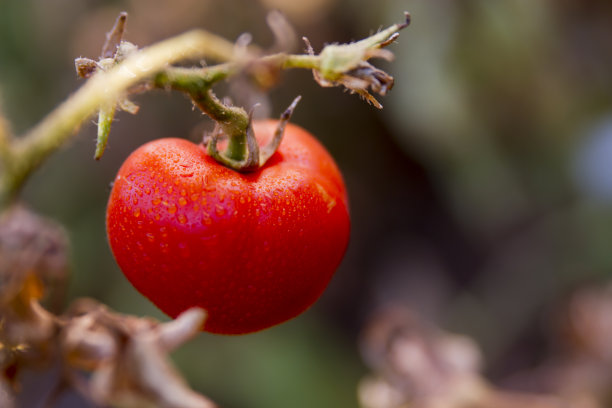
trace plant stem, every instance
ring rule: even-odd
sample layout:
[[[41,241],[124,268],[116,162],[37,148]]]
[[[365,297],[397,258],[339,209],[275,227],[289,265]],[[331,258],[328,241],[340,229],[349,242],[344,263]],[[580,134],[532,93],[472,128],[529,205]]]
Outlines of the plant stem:
[[[265,63],[269,63],[283,69],[301,68],[302,69],[311,69],[318,70],[320,66],[320,56],[316,55],[301,55],[285,54],[281,53],[281,54],[270,55],[262,58],[261,61]]]
[[[47,116],[36,126],[20,138],[11,137],[0,122],[0,209],[16,197],[27,177],[52,153],[73,136],[80,125],[102,108],[116,106],[137,85],[147,84],[159,88],[180,90],[189,94],[197,105],[214,120],[229,139],[228,148],[223,154],[230,166],[239,161],[249,169],[252,163],[261,163],[255,158],[248,158],[257,147],[253,135],[246,136],[249,130],[249,116],[243,108],[226,106],[217,99],[211,90],[212,85],[244,69],[257,68],[258,63],[273,70],[297,68],[313,70],[316,80],[323,86],[342,85],[372,102],[377,102],[368,92],[369,88],[382,94],[390,85],[381,88],[379,72],[364,61],[374,56],[389,58],[389,53],[379,53],[378,49],[391,43],[396,37],[396,32],[408,24],[410,16],[406,13],[406,23],[394,25],[364,40],[355,43],[340,45],[329,45],[318,55],[290,55],[283,53],[256,57],[257,52],[251,49],[239,55],[233,43],[202,30],[191,31],[127,55],[124,59],[107,70],[99,70],[76,92]],[[177,68],[170,65],[185,60],[195,61],[204,57],[223,62],[218,65],[202,68]],[[96,68],[96,62],[92,61],[87,67],[93,72]],[[387,75],[391,85],[393,79]]]
[[[250,118],[246,111],[239,107],[227,106],[220,101],[210,89],[213,84],[228,77],[244,68],[246,64],[239,62],[222,64],[206,68],[169,68],[156,75],[153,81],[155,87],[164,89],[168,88],[189,94],[196,105],[205,113],[216,122],[218,127],[215,131],[221,131],[224,136],[228,138],[228,144],[223,153],[218,152],[216,147],[208,146],[210,155],[222,163],[238,171],[248,171],[258,169],[266,160],[262,161],[257,143],[251,129],[249,129]],[[291,55],[281,53],[262,57],[249,63],[254,64],[259,64],[275,70],[279,69],[298,68],[316,69],[319,63],[319,57],[308,55]]]
[[[225,153],[231,159],[241,161],[247,153],[247,147],[245,135],[249,122],[249,118],[247,112],[243,109],[239,107],[227,106],[220,102],[211,90],[205,90],[207,91],[190,94],[199,108],[219,124],[224,133],[228,138],[228,146]]]
[[[238,70],[238,63],[232,64],[221,64],[213,67],[189,69],[185,68],[169,68],[156,75],[153,81],[154,86],[161,88],[169,88],[189,94],[196,105],[211,118],[218,123],[224,133],[228,137],[229,143],[225,153],[231,159],[239,161],[247,155],[247,145],[244,137],[248,124],[248,115],[244,109],[237,107],[226,106],[216,97],[210,88],[215,83],[226,78]]]
[[[169,67],[156,74],[152,82],[153,86],[162,89],[172,89],[177,90],[191,94],[209,88],[215,83],[227,78],[233,74],[237,69],[237,64],[229,63],[225,63],[205,68],[191,68]]]
[[[209,57],[216,60],[227,61],[233,58],[234,46],[231,42],[201,30],[195,30],[151,46],[127,58],[120,64],[106,72],[99,72],[86,82],[81,88],[25,135],[14,140],[7,150],[11,158],[10,163],[3,163],[7,167],[3,173],[0,188],[0,203],[5,203],[17,194],[28,175],[41,164],[43,160],[69,139],[83,122],[96,113],[100,106],[114,102],[132,86],[158,72],[168,65],[184,60],[193,60],[205,57]]]

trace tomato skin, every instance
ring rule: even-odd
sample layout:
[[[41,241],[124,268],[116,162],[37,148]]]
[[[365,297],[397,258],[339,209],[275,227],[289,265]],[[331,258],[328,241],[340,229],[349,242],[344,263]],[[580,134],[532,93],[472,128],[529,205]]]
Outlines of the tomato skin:
[[[164,312],[173,318],[190,307],[200,306],[209,312],[204,331],[223,334],[241,334],[257,331],[283,322],[300,314],[319,298],[342,259],[348,243],[350,225],[346,190],[340,172],[329,154],[307,131],[289,123],[278,151],[260,170],[245,174],[226,168],[207,155],[203,146],[181,139],[159,139],[143,145],[129,156],[118,172],[109,200],[106,219],[109,242],[116,260],[129,281]],[[277,126],[276,120],[254,122],[255,134],[259,140],[269,139]]]

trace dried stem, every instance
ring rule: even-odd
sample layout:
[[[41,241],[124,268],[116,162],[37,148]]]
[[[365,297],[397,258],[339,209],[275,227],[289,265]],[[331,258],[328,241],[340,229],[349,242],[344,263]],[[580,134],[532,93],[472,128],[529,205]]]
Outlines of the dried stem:
[[[113,312],[103,305],[88,299],[77,299],[65,314],[57,316],[46,310],[39,302],[46,293],[48,299],[67,278],[68,263],[66,234],[60,226],[35,214],[20,206],[14,206],[0,215],[0,322],[0,407],[11,406],[13,398],[19,403],[19,395],[13,395],[23,374],[34,369],[41,374],[58,375],[53,367],[59,364],[62,369],[56,390],[50,393],[47,406],[52,406],[53,400],[66,391],[76,391],[101,406],[161,406],[171,408],[215,408],[211,401],[190,389],[168,360],[167,354],[200,332],[207,313],[200,309],[188,309],[171,322],[161,323],[149,318],[138,318]],[[8,388],[10,380],[17,386],[13,389]],[[24,389],[23,393],[33,391]]]

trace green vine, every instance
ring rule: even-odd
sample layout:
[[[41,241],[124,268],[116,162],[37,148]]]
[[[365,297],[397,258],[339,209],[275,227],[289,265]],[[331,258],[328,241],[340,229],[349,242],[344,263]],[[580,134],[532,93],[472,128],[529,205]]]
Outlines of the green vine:
[[[251,73],[255,81],[265,81],[256,73],[295,68],[311,69],[317,82],[323,86],[344,86],[350,91],[358,94],[377,107],[381,107],[370,91],[383,95],[392,87],[393,78],[366,62],[373,57],[391,59],[392,54],[383,48],[395,40],[397,32],[409,24],[409,13],[405,14],[405,20],[358,42],[340,45],[328,45],[317,56],[307,42],[309,53],[298,55],[279,53],[267,55],[254,47],[242,47],[203,30],[194,30],[142,49],[122,40],[127,14],[121,13],[103,49],[103,60],[76,59],[78,74],[89,79],[82,87],[44,118],[32,129],[20,137],[9,134],[9,126],[0,120],[0,205],[5,205],[15,199],[28,177],[48,157],[76,133],[82,123],[98,112],[99,118],[98,142],[95,157],[99,159],[104,151],[115,110],[119,108],[135,114],[137,108],[126,98],[131,94],[146,91],[153,88],[172,89],[189,94],[198,107],[219,123],[217,134],[209,140],[208,150],[217,160],[240,171],[248,171],[260,167],[270,155],[270,146],[264,148],[262,153],[252,151],[258,146],[253,144],[249,115],[244,109],[225,105],[214,96],[211,89],[214,84],[243,71]],[[183,68],[172,66],[178,63],[203,59],[219,61],[218,65],[193,68]],[[229,137],[229,148],[223,152],[216,151],[216,142],[219,136]]]

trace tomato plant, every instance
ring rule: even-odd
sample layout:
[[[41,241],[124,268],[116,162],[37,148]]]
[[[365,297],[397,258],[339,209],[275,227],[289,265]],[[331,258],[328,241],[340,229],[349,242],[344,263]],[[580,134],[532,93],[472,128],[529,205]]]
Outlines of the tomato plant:
[[[280,147],[264,166],[253,172],[241,173],[226,167],[209,156],[204,146],[181,139],[163,139],[149,142],[132,153],[121,167],[115,180],[107,208],[107,232],[114,256],[129,281],[164,312],[173,317],[193,306],[203,307],[209,314],[204,327],[206,331],[225,334],[238,334],[256,331],[281,323],[298,315],[314,303],[326,287],[343,256],[348,242],[350,225],[346,190],[340,173],[332,158],[317,140],[301,127],[288,124]],[[254,121],[253,128],[259,143],[271,138],[279,121]]]
[[[233,42],[198,28],[143,48],[123,39],[128,15],[121,11],[105,40],[99,59],[75,58],[76,72],[87,82],[24,134],[15,135],[8,120],[0,113],[0,281],[0,311],[0,406],[49,406],[82,397],[86,406],[178,406],[217,407],[211,400],[191,390],[167,359],[167,354],[203,329],[214,333],[239,334],[261,330],[297,316],[315,302],[331,279],[347,247],[350,225],[346,190],[340,172],[329,154],[307,131],[287,123],[301,97],[297,96],[277,121],[253,122],[253,106],[237,107],[226,98],[218,98],[213,89],[217,83],[239,77],[237,93],[265,92],[275,85],[285,69],[308,69],[321,87],[339,86],[379,108],[383,107],[372,94],[384,95],[393,87],[394,79],[368,61],[374,58],[391,59],[393,54],[384,48],[392,44],[411,19],[407,12],[404,20],[357,42],[328,44],[317,54],[305,37],[306,54],[291,54],[294,32],[279,13],[271,12],[267,19],[275,41],[270,49],[248,44],[248,35]],[[138,113],[131,96],[157,89],[185,93],[199,110],[216,123],[214,130],[198,145],[183,139],[161,139],[137,148],[119,170],[107,207],[106,221],[110,246],[121,269],[137,289],[175,320],[165,323],[115,312],[91,298],[77,299],[59,316],[40,303],[45,293],[52,294],[48,304],[56,306],[67,276],[67,246],[62,228],[24,208],[21,194],[28,179],[50,156],[77,134],[77,129],[97,113],[96,161],[102,158],[117,112]]]

